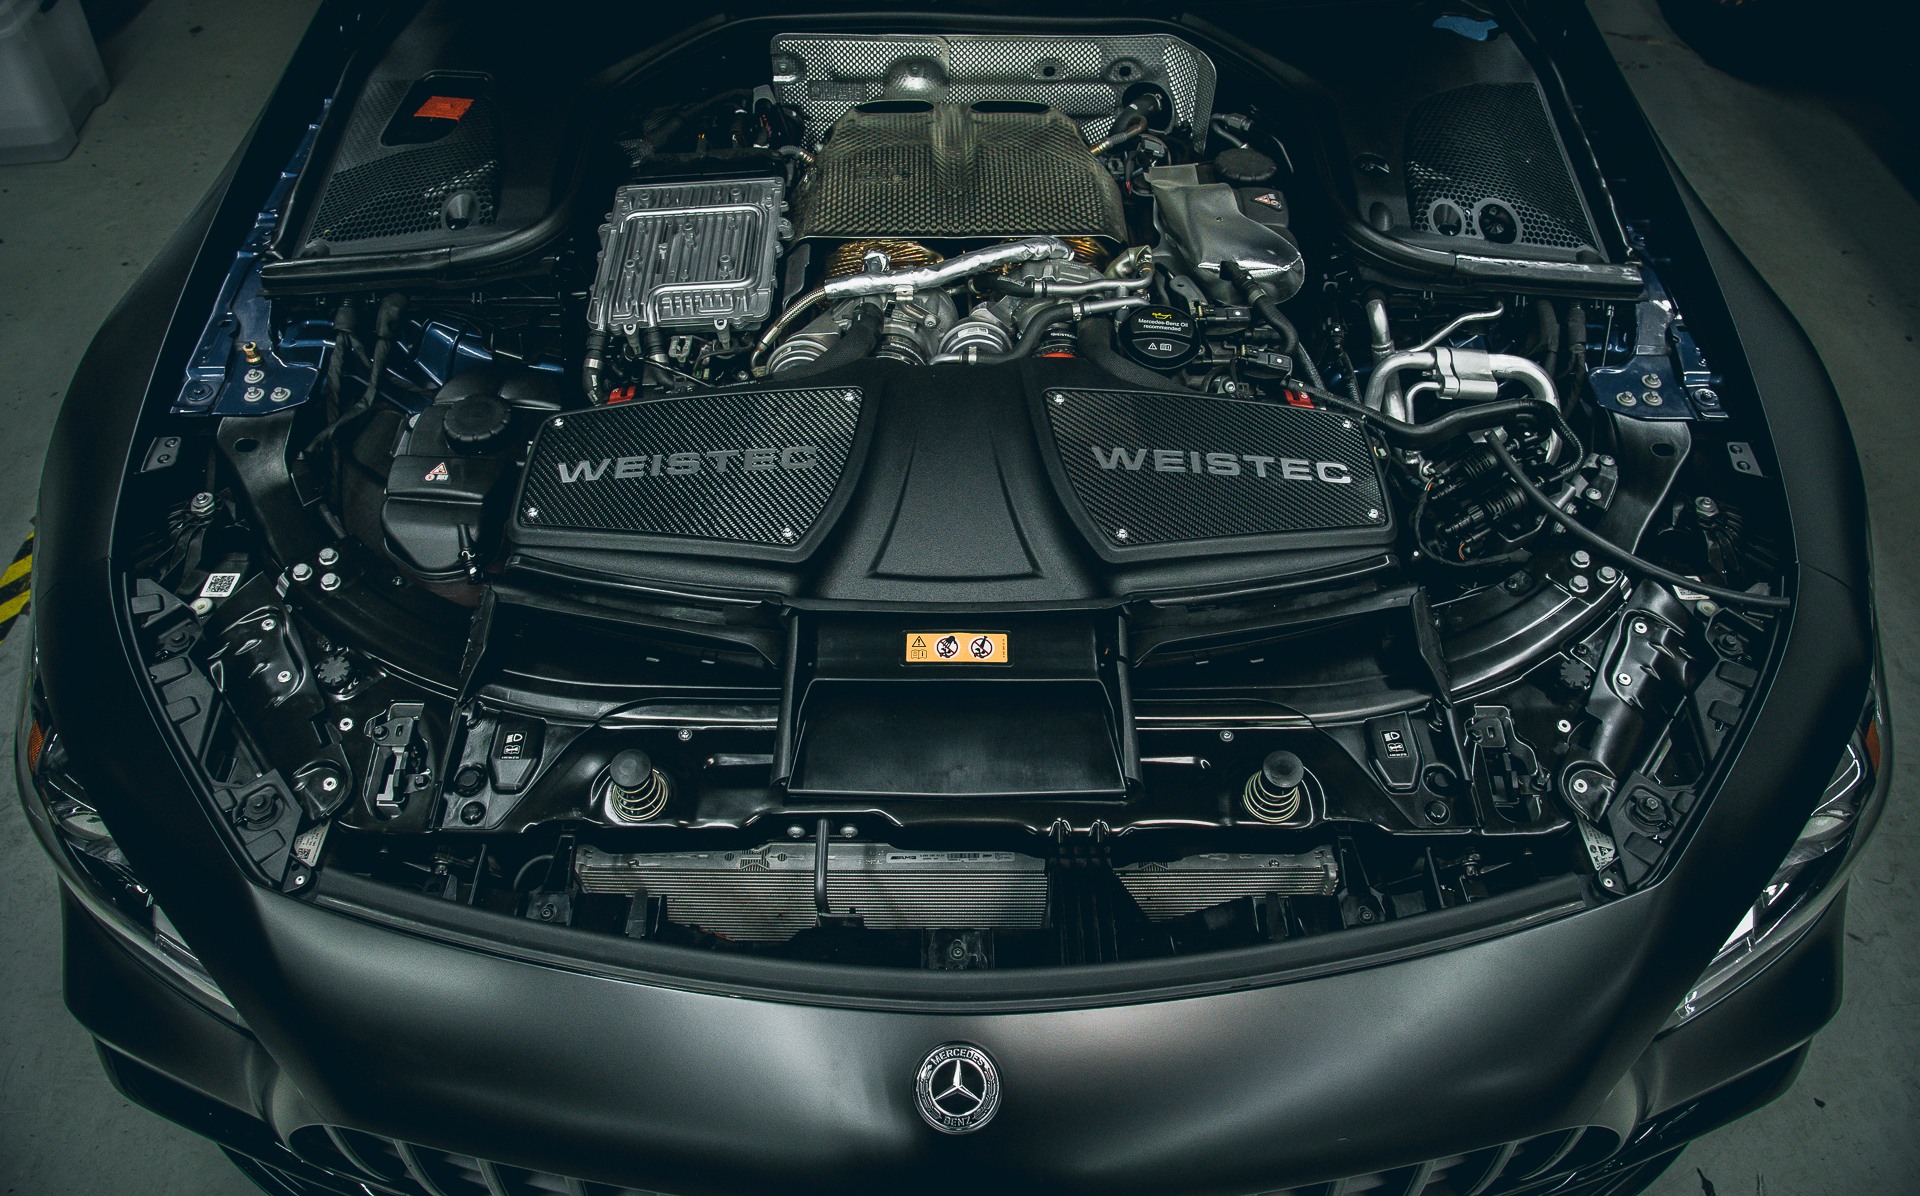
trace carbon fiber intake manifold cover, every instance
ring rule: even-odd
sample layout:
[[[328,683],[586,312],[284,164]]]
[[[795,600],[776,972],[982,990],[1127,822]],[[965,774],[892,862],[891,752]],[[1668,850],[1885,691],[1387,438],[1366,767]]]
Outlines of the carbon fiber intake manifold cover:
[[[795,194],[797,236],[804,238],[1092,236],[1124,244],[1127,231],[1119,189],[1071,119],[1059,111],[1030,103],[989,101],[968,106],[904,101],[862,105],[843,114]]]
[[[823,523],[855,449],[864,392],[856,387],[766,390],[660,399],[572,412],[546,420],[535,437],[509,531],[515,544],[632,549],[707,541],[733,552],[780,557],[805,550]]]
[[[1388,544],[1394,536],[1392,516],[1372,446],[1359,422],[1334,412],[1270,402],[1078,389],[1049,389],[1041,404],[1058,454],[1048,463],[1076,521],[1095,548],[1110,560],[1147,559],[1313,545]]]

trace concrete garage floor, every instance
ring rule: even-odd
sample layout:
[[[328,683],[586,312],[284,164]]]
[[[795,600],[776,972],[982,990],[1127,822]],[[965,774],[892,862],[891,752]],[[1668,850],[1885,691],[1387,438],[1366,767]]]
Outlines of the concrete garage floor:
[[[1663,24],[1653,0],[1592,0],[1603,30],[1657,128],[1704,200],[1806,326],[1841,392],[1860,443],[1875,521],[1880,614],[1898,744],[1920,743],[1920,656],[1920,506],[1909,480],[1920,442],[1909,389],[1920,374],[1920,206],[1847,118],[1852,102],[1746,84],[1708,67]],[[0,532],[1,561],[29,530],[42,452],[70,373],[102,318],[212,182],[251,123],[313,11],[313,0],[156,0],[102,47],[115,93],[91,118],[72,157],[60,163],[0,169]],[[1796,1087],[1776,1104],[1695,1144],[1653,1190],[1660,1194],[1876,1193],[1909,1190],[1920,1169],[1920,957],[1910,928],[1920,922],[1920,843],[1912,800],[1920,766],[1909,762],[1897,778],[1891,808],[1852,885],[1846,1006],[1819,1040]],[[58,913],[54,877],[9,794],[0,814],[0,1010],[0,1194],[113,1192],[118,1196],[218,1196],[253,1192],[207,1142],[133,1107],[111,1089],[61,999]],[[0,723],[11,735],[26,637],[24,623],[0,646]]]

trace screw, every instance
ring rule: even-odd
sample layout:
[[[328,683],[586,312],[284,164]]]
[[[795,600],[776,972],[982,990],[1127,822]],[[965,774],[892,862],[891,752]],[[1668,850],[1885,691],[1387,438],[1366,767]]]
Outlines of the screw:
[[[291,389],[286,387],[276,387],[271,392],[269,397],[272,402],[281,403],[288,401],[291,397],[292,393]]]
[[[189,511],[193,516],[203,518],[212,514],[216,506],[217,500],[211,492],[202,491],[194,495],[189,504]]]
[[[1378,521],[1381,517],[1381,512],[1377,509],[1369,509],[1367,516],[1370,521]]]
[[[690,729],[682,728],[677,733],[678,740],[682,742],[689,742],[693,737],[693,731]]]
[[[204,616],[212,611],[213,605],[211,599],[201,597],[194,600],[191,605],[191,610],[197,615]]]
[[[353,728],[355,724],[354,720],[350,717],[342,717],[336,722],[337,729],[342,732],[350,732]]]
[[[1695,401],[1702,405],[1711,407],[1719,405],[1719,397],[1716,391],[1708,388],[1701,388],[1694,392]]]
[[[1596,573],[1598,580],[1605,584],[1611,585],[1619,578],[1619,572],[1611,566],[1602,566]]]
[[[1659,375],[1650,373],[1643,376],[1641,380],[1644,385],[1651,389],[1659,389],[1663,384]]]
[[[967,951],[965,944],[959,940],[954,940],[948,948],[948,955],[950,959],[957,961],[966,959]]]
[[[1612,467],[1615,463],[1615,459],[1609,455],[1602,455],[1598,457],[1598,464],[1604,467]]]
[[[256,403],[262,401],[266,394],[264,388],[257,386],[246,387],[243,396],[245,402]]]
[[[1576,550],[1571,554],[1570,561],[1574,568],[1584,570],[1591,564],[1590,554],[1584,550]]]
[[[1616,394],[1616,401],[1620,406],[1630,408],[1636,406],[1638,402],[1637,398],[1632,392],[1623,391]]]
[[[1649,631],[1649,624],[1642,620],[1634,622],[1632,630],[1636,635],[1646,635]]]
[[[262,382],[266,376],[265,371],[258,368],[251,368],[246,371],[243,376],[244,382],[250,385]]]
[[[1220,741],[1224,743],[1230,743],[1234,741],[1235,737],[1235,733],[1231,730],[1221,730],[1218,734]]]
[[[1127,541],[1130,537],[1128,530],[1124,528],[1115,529],[1114,538],[1120,541]]]
[[[293,677],[292,672],[288,670],[282,670],[277,673],[277,681],[281,684],[285,684],[291,681]]]
[[[1715,602],[1703,599],[1697,603],[1695,609],[1701,616],[1709,618],[1718,612],[1719,608]]]
[[[1375,919],[1375,915],[1373,909],[1366,907],[1362,907],[1358,913],[1359,920],[1363,923],[1372,923]]]
[[[1640,397],[1642,402],[1646,405],[1652,407],[1657,407],[1663,405],[1664,400],[1662,396],[1652,391],[1642,392]]]
[[[552,920],[555,915],[555,906],[551,903],[545,903],[540,908],[540,916],[541,920]]]
[[[529,507],[524,510],[524,517],[529,520],[533,520],[538,518],[539,512],[536,507]]]
[[[484,817],[486,808],[483,802],[474,801],[465,804],[462,808],[460,814],[461,821],[467,825],[476,825],[481,822]]]
[[[1610,876],[1602,877],[1602,884],[1609,889],[1613,889],[1617,886],[1614,878]]]
[[[340,558],[337,550],[329,546],[321,548],[317,554],[317,561],[324,566],[330,566],[336,563]]]
[[[1589,502],[1598,503],[1602,501],[1604,497],[1603,493],[1598,488],[1590,487],[1583,492],[1582,497]]]
[[[1557,728],[1560,733],[1565,734],[1571,733],[1573,729],[1573,723],[1567,719],[1560,719],[1557,724]]]
[[[321,575],[320,584],[323,591],[331,592],[337,590],[341,584],[341,578],[336,574],[330,572]]]
[[[1584,778],[1576,778],[1571,783],[1571,789],[1578,794],[1583,794],[1587,793],[1590,787],[1589,782]]]
[[[791,839],[797,840],[803,838],[806,832],[803,827],[796,825],[790,825],[787,829],[787,836]]]
[[[1630,687],[1633,683],[1633,678],[1629,673],[1623,672],[1616,675],[1616,681],[1623,687]]]
[[[340,783],[338,778],[332,775],[327,775],[320,781],[320,787],[323,792],[331,793],[339,788]]]
[[[1342,419],[1342,427],[1346,429],[1350,429],[1354,426],[1350,419]]]
[[[312,567],[303,562],[295,564],[290,571],[294,580],[304,582],[310,579],[313,573]]]
[[[261,630],[266,631],[271,631],[275,629],[277,625],[275,621],[271,618],[261,619],[260,626]]]
[[[839,834],[842,839],[851,839],[857,836],[858,831],[856,826],[852,824],[847,824],[839,827]]]
[[[844,401],[857,402],[860,396],[858,391],[850,390],[843,394]],[[1056,403],[1064,400],[1056,397]]]
[[[790,542],[797,538],[797,535],[793,529],[789,527],[784,527],[780,534],[782,540]]]
[[[1658,818],[1664,813],[1664,803],[1657,795],[1649,794],[1642,794],[1635,802],[1642,814],[1650,818]]]
[[[1588,578],[1583,574],[1576,574],[1569,580],[1569,587],[1575,594],[1583,594],[1589,591],[1590,585]]]
[[[1446,821],[1450,812],[1446,803],[1436,800],[1428,802],[1425,807],[1426,818],[1435,823],[1442,823]]]

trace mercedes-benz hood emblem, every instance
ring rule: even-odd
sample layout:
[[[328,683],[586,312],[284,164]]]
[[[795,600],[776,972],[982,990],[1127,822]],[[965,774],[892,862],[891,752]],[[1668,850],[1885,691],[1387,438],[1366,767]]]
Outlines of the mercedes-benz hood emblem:
[[[928,1054],[919,1069],[916,1081],[917,1104],[922,1117],[935,1129],[951,1134],[968,1133],[979,1129],[994,1117],[1000,1101],[1000,1081],[995,1063],[984,1050],[966,1043],[949,1043],[936,1048]]]

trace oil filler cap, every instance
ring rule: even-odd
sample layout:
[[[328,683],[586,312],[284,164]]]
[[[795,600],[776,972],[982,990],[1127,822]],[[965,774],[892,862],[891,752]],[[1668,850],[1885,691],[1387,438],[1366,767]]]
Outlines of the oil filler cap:
[[[1195,356],[1198,348],[1198,329],[1195,321],[1175,308],[1149,306],[1132,309],[1119,330],[1120,348],[1131,359],[1151,369],[1170,370],[1185,364]]]

